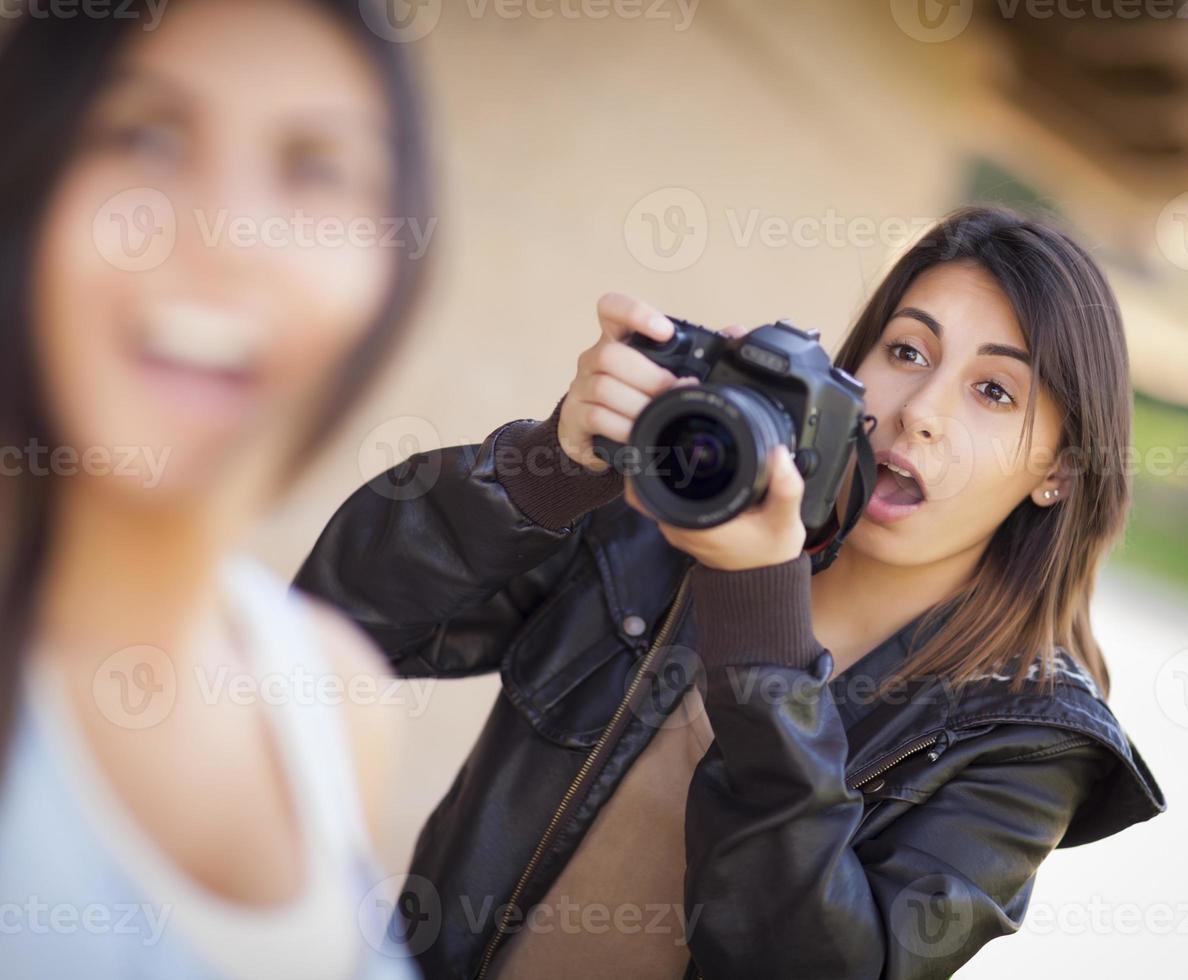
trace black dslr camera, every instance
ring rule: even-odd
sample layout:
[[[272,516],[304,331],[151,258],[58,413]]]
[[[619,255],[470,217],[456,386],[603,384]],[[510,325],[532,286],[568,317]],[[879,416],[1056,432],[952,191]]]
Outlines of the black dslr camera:
[[[705,528],[723,524],[763,498],[769,481],[768,456],[779,442],[788,446],[805,483],[801,513],[811,546],[815,533],[829,525],[851,453],[860,448],[861,487],[851,497],[863,499],[844,530],[849,530],[869,498],[874,468],[864,423],[864,384],[831,363],[814,330],[803,331],[784,320],[762,326],[735,339],[686,321],[671,318],[676,328],[669,341],[660,344],[641,334],[632,334],[625,342],[677,376],[696,376],[701,384],[673,388],[653,399],[636,418],[627,446],[596,435],[594,453],[632,479],[639,497],[659,520],[682,528]]]

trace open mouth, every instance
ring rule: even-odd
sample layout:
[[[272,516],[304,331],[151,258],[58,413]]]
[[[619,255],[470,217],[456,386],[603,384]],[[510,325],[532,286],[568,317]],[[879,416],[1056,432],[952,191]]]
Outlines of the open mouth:
[[[888,524],[905,518],[920,508],[925,501],[925,493],[915,478],[907,470],[890,463],[880,462],[877,466],[877,481],[864,514],[877,523]]]
[[[164,300],[146,309],[137,322],[131,354],[144,379],[149,382],[160,405],[180,409],[195,419],[241,419],[257,393],[262,332],[258,324],[246,317],[210,305]]]
[[[915,478],[905,470],[888,463],[880,463],[877,467],[877,480],[874,492],[881,499],[891,504],[906,505],[919,503],[924,500],[924,494]]]

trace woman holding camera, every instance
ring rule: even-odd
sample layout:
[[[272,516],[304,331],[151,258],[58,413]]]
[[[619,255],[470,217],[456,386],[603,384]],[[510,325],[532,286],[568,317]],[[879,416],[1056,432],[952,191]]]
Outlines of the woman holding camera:
[[[546,421],[511,421],[474,446],[414,455],[376,481],[398,481],[400,501],[365,485],[338,510],[302,569],[297,584],[344,607],[379,643],[402,674],[452,677],[499,669],[504,688],[470,757],[420,834],[402,907],[410,947],[429,977],[946,978],[989,940],[1020,928],[1038,867],[1050,850],[1095,841],[1166,809],[1160,789],[1105,701],[1110,681],[1087,616],[1097,568],[1123,526],[1130,493],[1122,458],[1130,435],[1130,392],[1125,341],[1114,296],[1089,254],[1057,229],[994,208],[952,213],[899,260],[865,306],[835,361],[864,383],[878,469],[871,501],[831,564],[820,561],[841,519],[807,550],[800,509],[805,481],[782,446],[770,455],[763,500],[722,525],[693,531],[657,521],[622,477],[593,453],[595,435],[624,443],[640,411],[679,380],[623,341],[634,331],[662,343],[674,325],[645,303],[614,295],[600,301],[601,338],[579,358],[576,378]],[[851,470],[837,500],[849,501]]]

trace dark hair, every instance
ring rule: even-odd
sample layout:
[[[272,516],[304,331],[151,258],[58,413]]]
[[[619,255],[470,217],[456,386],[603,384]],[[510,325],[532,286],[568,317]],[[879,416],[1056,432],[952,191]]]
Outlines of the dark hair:
[[[130,30],[148,15],[145,2],[139,0],[122,8],[121,16],[102,19],[22,16],[4,32],[0,63],[0,129],[7,147],[0,159],[0,411],[0,446],[55,445],[55,437],[34,360],[30,315],[31,256],[48,199],[71,160],[84,117]],[[0,758],[14,710],[21,652],[30,637],[31,619],[51,539],[54,479],[23,473],[0,477],[0,723]],[[431,198],[423,125],[407,46],[385,42],[365,26],[356,0],[301,0],[330,15],[356,38],[383,81],[393,122],[391,148],[396,170],[392,212],[427,227]],[[425,261],[406,257],[396,265],[383,309],[345,362],[287,474],[291,475],[329,436],[356,401],[366,383],[398,343],[423,283]]]
[[[1058,646],[1083,664],[1105,697],[1109,689],[1109,673],[1090,626],[1089,607],[1099,565],[1124,529],[1132,491],[1124,457],[1131,440],[1132,394],[1125,337],[1117,301],[1097,264],[1079,244],[1048,221],[1031,219],[1000,207],[968,207],[949,214],[898,260],[867,303],[837,355],[837,364],[854,373],[880,336],[910,285],[923,271],[946,262],[974,262],[994,278],[1012,306],[1031,354],[1033,371],[1025,417],[1026,449],[1030,453],[1038,387],[1043,386],[1060,410],[1064,425],[1056,456],[1066,464],[1072,481],[1067,498],[1044,508],[1025,498],[996,529],[973,574],[956,594],[928,611],[919,630],[933,635],[885,683],[888,687],[915,677],[943,677],[957,685],[988,673],[1011,676],[1011,689],[1018,692],[1037,657],[1046,690],[1053,684]]]

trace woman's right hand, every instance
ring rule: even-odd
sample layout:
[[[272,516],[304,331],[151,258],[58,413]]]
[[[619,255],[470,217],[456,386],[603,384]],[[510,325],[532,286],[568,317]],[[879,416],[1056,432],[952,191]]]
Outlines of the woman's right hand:
[[[593,435],[601,435],[620,443],[627,442],[635,418],[651,399],[678,384],[696,380],[682,379],[651,361],[645,354],[629,346],[624,340],[634,331],[660,342],[668,340],[674,331],[673,323],[654,307],[626,295],[609,293],[600,298],[596,307],[602,335],[595,344],[582,352],[578,359],[577,372],[564,399],[558,421],[558,441],[568,457],[594,472],[604,472],[610,465],[593,453]]]

